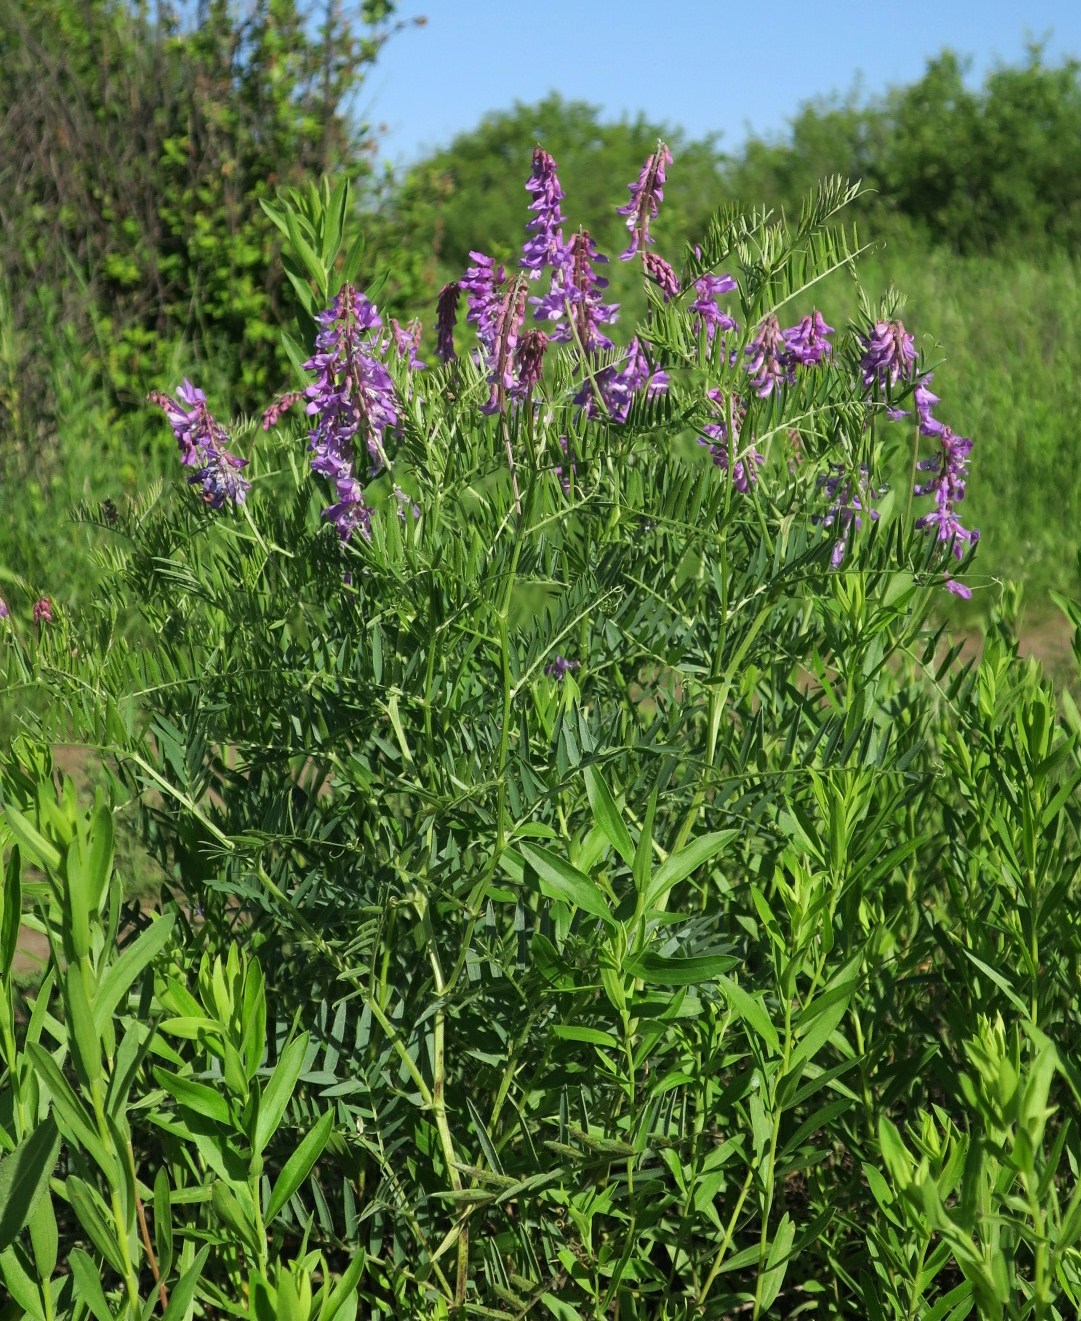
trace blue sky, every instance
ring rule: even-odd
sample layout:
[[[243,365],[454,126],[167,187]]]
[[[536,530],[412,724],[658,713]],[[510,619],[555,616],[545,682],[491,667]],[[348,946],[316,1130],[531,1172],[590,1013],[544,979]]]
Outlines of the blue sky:
[[[805,100],[860,85],[867,95],[920,78],[928,59],[947,46],[972,60],[970,80],[977,84],[996,63],[1020,64],[1029,40],[1046,38],[1046,59],[1053,63],[1081,54],[1081,0],[894,0],[890,3],[774,0],[770,3],[724,0],[482,0],[399,0],[400,17],[427,16],[426,26],[408,28],[390,40],[360,93],[357,109],[368,122],[388,126],[381,143],[383,158],[401,166],[477,124],[486,112],[537,101],[551,91],[600,106],[608,118],[642,111],[649,119],[685,129],[692,138],[719,131],[722,149],[735,149],[750,132],[779,133]]]

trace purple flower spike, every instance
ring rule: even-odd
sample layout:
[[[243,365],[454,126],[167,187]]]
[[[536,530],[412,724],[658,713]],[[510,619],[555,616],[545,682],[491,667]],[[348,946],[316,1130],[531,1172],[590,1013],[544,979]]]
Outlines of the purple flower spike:
[[[771,314],[763,320],[755,337],[746,348],[747,363],[746,369],[751,379],[751,386],[760,397],[768,396],[774,388],[789,377],[789,361],[786,342],[776,316]]]
[[[34,602],[32,613],[33,622],[39,626],[54,623],[53,607],[50,598],[43,597]]]
[[[563,220],[560,205],[564,195],[556,174],[556,163],[552,156],[538,146],[533,152],[533,172],[525,186],[533,198],[529,208],[535,215],[527,226],[530,236],[524,247],[520,265],[529,273],[531,279],[538,278],[546,266],[558,271],[565,265],[567,252],[562,233]]]
[[[292,391],[282,395],[271,404],[264,412],[262,418],[262,427],[264,431],[268,431],[277,425],[282,415],[303,397],[303,391]]]
[[[238,475],[238,471],[247,465],[247,461],[230,453],[227,447],[229,433],[210,415],[204,392],[185,380],[177,390],[179,402],[159,391],[151,391],[148,398],[165,412],[180,448],[182,465],[198,469],[188,480],[192,486],[203,486],[203,501],[217,510],[228,501],[238,505],[243,503],[252,484]]]
[[[902,379],[910,379],[917,357],[913,336],[905,330],[903,323],[899,321],[878,321],[867,336],[860,336],[860,341],[864,349],[860,364],[865,388],[870,389],[875,383],[895,385]]]
[[[834,528],[841,533],[832,550],[831,563],[833,568],[838,568],[843,561],[852,527],[858,530],[862,527],[862,515],[867,511],[873,522],[879,519],[879,511],[869,506],[880,496],[870,485],[866,468],[862,466],[856,479],[851,478],[843,464],[830,464],[830,475],[819,477],[819,484],[831,502],[826,514],[815,516],[813,521],[823,526]]]
[[[723,416],[726,405],[726,400],[721,388],[707,390],[707,396],[718,418],[717,422],[705,423],[702,428],[703,434],[698,440],[699,444],[708,446],[714,464],[727,474],[730,469],[728,423]],[[739,493],[746,494],[753,483],[757,481],[757,467],[765,461],[752,443],[731,468],[732,484]],[[739,428],[745,414],[745,407],[737,400],[733,400],[733,425],[737,447],[739,442]]]
[[[461,288],[458,282],[450,282],[441,289],[437,304],[437,335],[436,356],[445,362],[455,357],[453,334],[456,322],[457,309]]]
[[[672,157],[664,142],[658,142],[656,151],[647,158],[637,181],[629,186],[631,200],[624,206],[617,209],[617,214],[627,216],[627,227],[631,235],[630,245],[620,256],[620,260],[629,260],[641,249],[653,241],[649,233],[650,222],[657,216],[663,197],[663,187],[666,181],[666,167],[672,163]]]
[[[671,265],[661,255],[651,252],[643,252],[643,265],[646,275],[657,283],[661,290],[666,302],[678,296],[680,289],[679,281]]]
[[[549,342],[549,337],[545,332],[538,330],[530,330],[523,337],[517,349],[516,362],[518,377],[515,388],[516,395],[524,396],[534,389],[541,379],[544,355]]]
[[[406,327],[402,327],[396,319],[392,318],[391,323],[393,340],[399,357],[406,357],[409,369],[420,371],[427,370],[427,365],[417,357],[422,331],[422,327],[419,319],[412,320]]]
[[[643,388],[648,398],[667,392],[669,378],[665,372],[653,369],[638,338],[634,337],[628,346],[625,358],[621,362],[603,368],[591,383],[587,382],[575,397],[575,402],[585,406],[587,417],[597,417],[605,410],[612,421],[622,424],[627,421],[633,399]],[[604,410],[598,408],[597,393],[603,402]]]
[[[917,466],[921,471],[929,471],[936,474],[931,481],[916,484],[913,491],[915,496],[934,495],[936,509],[916,520],[915,528],[934,532],[939,543],[951,543],[957,559],[963,558],[965,544],[978,542],[980,532],[963,528],[956,513],[956,505],[964,498],[969,456],[972,448],[972,440],[955,435],[949,427],[944,427],[938,438],[940,449],[936,456],[919,462]]]
[[[353,286],[346,284],[330,308],[316,318],[320,326],[315,353],[304,366],[317,377],[305,390],[308,414],[316,419],[309,441],[313,471],[334,481],[339,500],[324,510],[323,515],[336,526],[343,542],[359,528],[364,537],[369,537],[371,511],[363,502],[363,488],[354,471],[358,443],[364,443],[376,473],[385,465],[384,435],[399,422],[398,404],[392,380],[380,358],[382,321],[375,306]]]
[[[697,296],[690,306],[695,315],[694,330],[697,335],[705,328],[707,342],[711,342],[716,331],[733,331],[739,328],[734,318],[719,309],[716,300],[719,296],[736,290],[738,286],[734,278],[729,275],[719,276],[707,273],[694,282],[694,288]]]
[[[790,360],[804,366],[814,366],[830,355],[832,347],[827,337],[835,330],[825,322],[820,312],[816,310],[810,316],[804,317],[797,326],[782,332]]]
[[[612,342],[599,328],[618,319],[618,305],[603,304],[600,293],[607,287],[608,281],[594,272],[594,264],[606,263],[608,259],[598,252],[588,231],[581,228],[570,241],[566,268],[554,276],[551,292],[543,299],[536,300],[536,318],[557,321],[557,325],[550,335],[550,340],[563,343],[576,338],[583,352],[589,354],[612,347]]]

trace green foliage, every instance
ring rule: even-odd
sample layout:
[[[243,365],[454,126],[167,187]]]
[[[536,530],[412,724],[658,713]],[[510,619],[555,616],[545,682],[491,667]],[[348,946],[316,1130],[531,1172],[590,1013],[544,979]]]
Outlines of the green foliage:
[[[0,765],[8,854],[0,952],[10,951],[25,858],[45,874],[35,896],[54,957],[28,1012],[5,1011],[1,1182],[18,1189],[0,1262],[6,1287],[30,1316],[129,1316],[203,1308],[236,1316],[555,1317],[829,1316],[1069,1318],[1081,1307],[1076,975],[1081,854],[1081,716],[1018,657],[1004,613],[972,665],[927,620],[951,559],[922,537],[895,494],[857,531],[838,570],[818,479],[833,462],[889,473],[891,436],[855,371],[867,304],[826,361],[764,398],[747,394],[741,352],[759,319],[855,261],[857,245],[835,223],[852,190],[835,180],[788,226],[728,208],[711,220],[694,265],[738,274],[743,332],[723,352],[695,332],[685,303],[652,300],[638,333],[671,380],[666,396],[636,401],[624,426],[569,406],[585,367],[573,345],[550,359],[537,404],[491,417],[484,371],[467,356],[419,374],[389,355],[403,415],[387,473],[367,484],[372,536],[340,546],[306,466],[304,427],[236,431],[253,485],[245,507],[213,512],[180,481],[124,503],[102,532],[107,591],[33,636],[15,622],[4,658],[12,691],[48,687],[59,719],[112,759],[178,894],[124,935],[105,804],[83,814],[27,736]],[[327,188],[277,209],[303,310],[333,291],[343,198]],[[708,387],[747,408],[742,427],[767,460],[745,494],[697,443]],[[138,647],[119,628],[129,609],[144,623]]]

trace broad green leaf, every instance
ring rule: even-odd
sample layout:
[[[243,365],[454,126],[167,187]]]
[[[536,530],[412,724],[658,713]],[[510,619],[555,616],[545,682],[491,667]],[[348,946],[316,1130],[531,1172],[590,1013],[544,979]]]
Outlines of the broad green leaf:
[[[75,1283],[79,1298],[88,1308],[97,1321],[116,1321],[103,1293],[101,1282],[101,1269],[82,1248],[73,1248],[68,1255],[68,1261]]]
[[[635,958],[628,958],[624,963],[624,971],[648,984],[667,986],[682,986],[698,984],[716,979],[739,964],[738,958],[727,955],[703,955],[683,957],[668,957],[652,951],[647,951]]]
[[[160,952],[170,938],[175,920],[174,914],[167,914],[154,920],[124,951],[120,957],[103,976],[94,998],[93,1011],[95,1025],[100,1033],[114,1011],[128,993],[138,977]]]
[[[29,1235],[35,1264],[39,1278],[43,1281],[51,1280],[56,1268],[59,1242],[58,1228],[51,1197],[39,1197],[31,1210],[28,1222]]]
[[[595,820],[612,846],[627,866],[633,866],[635,850],[629,833],[609,788],[595,765],[588,765],[584,771],[588,798]]]
[[[159,1085],[183,1106],[200,1115],[226,1126],[231,1126],[232,1120],[228,1101],[220,1091],[210,1086],[154,1066],[152,1072]]]
[[[191,1265],[170,1290],[168,1305],[162,1314],[162,1321],[189,1321],[192,1314],[195,1294],[209,1251],[209,1246],[202,1246]]]
[[[154,1234],[160,1271],[164,1275],[168,1275],[173,1262],[173,1233],[171,1187],[169,1174],[167,1169],[163,1164],[158,1170],[154,1180],[153,1197]]]
[[[261,1154],[278,1128],[301,1073],[308,1044],[308,1035],[303,1033],[287,1044],[262,1092],[259,1104],[252,1142],[254,1153]]]
[[[324,1149],[333,1129],[334,1121],[334,1111],[327,1111],[316,1123],[289,1158],[277,1179],[266,1207],[264,1219],[268,1225],[273,1220],[299,1187]]]
[[[68,1199],[79,1221],[93,1244],[117,1273],[123,1276],[123,1264],[114,1229],[104,1202],[95,1188],[73,1175],[67,1178],[65,1186]]]
[[[84,1087],[89,1090],[101,1076],[101,1040],[99,1032],[95,1026],[83,974],[83,968],[88,966],[85,960],[82,965],[72,964],[66,969],[62,981],[62,987],[67,1011],[69,1035],[69,1046],[76,1070]]]
[[[519,841],[519,850],[538,874],[541,891],[549,898],[567,902],[600,919],[613,928],[617,925],[604,894],[590,878],[554,853],[529,841]]]
[[[333,1321],[339,1312],[354,1295],[367,1264],[365,1251],[362,1247],[354,1250],[353,1256],[345,1270],[328,1293],[325,1287],[316,1295],[312,1311],[313,1321]]]
[[[101,900],[112,872],[114,853],[114,826],[112,812],[103,800],[97,804],[92,814],[90,824],[90,847],[86,862],[88,896],[91,912],[98,912],[101,906]]]
[[[721,976],[719,980],[731,1006],[741,1020],[746,1023],[774,1054],[780,1054],[780,1042],[777,1032],[761,999],[752,995],[730,978]]]
[[[30,861],[52,875],[59,875],[62,861],[62,857],[58,849],[43,836],[27,819],[24,815],[9,803],[5,803],[3,809],[5,819],[13,835]]]
[[[0,1279],[6,1287],[9,1296],[22,1310],[24,1317],[29,1317],[33,1321],[45,1321],[41,1297],[36,1283],[21,1258],[22,1254],[18,1245],[12,1244],[0,1253]]]
[[[607,1048],[618,1048],[620,1044],[618,1040],[612,1033],[585,1027],[557,1024],[551,1028],[551,1033],[557,1038],[595,1045]]]
[[[657,904],[663,895],[719,853],[739,832],[731,829],[717,832],[710,832],[691,841],[677,853],[670,855],[654,874],[647,896],[647,910]]]
[[[0,1251],[12,1242],[29,1219],[38,1200],[44,1195],[59,1152],[60,1136],[51,1117],[47,1117],[12,1151],[0,1160]]]
[[[6,865],[2,892],[0,892],[0,977],[7,978],[12,967],[17,946],[22,912],[21,860],[20,847],[16,844],[11,850]]]
[[[52,1056],[37,1042],[28,1043],[27,1051],[36,1072],[49,1092],[62,1131],[66,1127],[74,1141],[90,1155],[108,1177],[112,1178],[115,1172],[115,1163],[102,1142],[92,1118],[63,1075]]]
[[[212,1186],[211,1201],[214,1212],[220,1219],[249,1250],[256,1249],[255,1230],[250,1207],[244,1207],[233,1192],[225,1183],[218,1181]]]
[[[786,1211],[777,1227],[770,1247],[765,1266],[761,1295],[761,1306],[766,1316],[780,1292],[788,1267],[796,1226]]]

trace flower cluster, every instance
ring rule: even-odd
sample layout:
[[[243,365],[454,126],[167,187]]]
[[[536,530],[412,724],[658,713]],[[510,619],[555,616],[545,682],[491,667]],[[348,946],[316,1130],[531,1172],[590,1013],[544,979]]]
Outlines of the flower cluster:
[[[185,379],[177,390],[177,399],[153,390],[148,397],[166,413],[180,449],[182,465],[198,469],[188,478],[189,484],[202,487],[202,499],[212,508],[221,509],[227,501],[237,504],[243,504],[251,484],[237,474],[248,462],[232,454],[227,448],[228,434],[208,411],[205,393]]]
[[[840,533],[833,547],[831,561],[834,568],[839,567],[846,553],[849,535],[853,528],[859,530],[862,526],[862,515],[867,512],[872,521],[878,521],[880,514],[872,505],[880,496],[871,486],[866,466],[854,477],[843,464],[831,464],[829,473],[819,478],[819,484],[830,501],[826,514],[815,516],[814,521]]]
[[[796,366],[814,367],[831,353],[831,345],[827,337],[833,330],[817,310],[794,327],[782,330],[776,315],[766,316],[746,350],[746,367],[753,391],[761,397],[767,396],[780,385],[794,381]]]
[[[903,323],[899,321],[878,321],[867,335],[859,337],[863,352],[860,362],[864,387],[870,389],[876,384],[883,385],[887,382],[894,387],[900,380],[911,378],[917,356],[912,334],[906,331]]]
[[[707,396],[718,421],[703,424],[698,443],[707,446],[716,466],[726,473],[731,470],[732,486],[741,493],[747,493],[751,484],[757,480],[756,468],[764,462],[764,458],[751,443],[742,455],[738,454],[733,465],[730,460],[729,420],[725,414],[729,402],[719,388],[707,390]],[[731,399],[731,429],[734,434],[731,449],[738,449],[740,428],[746,413],[745,405],[737,398]]]
[[[364,488],[355,470],[359,442],[367,449],[374,473],[386,466],[385,434],[398,423],[398,402],[390,375],[380,358],[382,322],[374,305],[350,284],[345,284],[331,307],[316,318],[320,328],[316,341],[316,352],[304,365],[316,378],[306,389],[307,413],[316,419],[309,440],[313,471],[332,480],[339,499],[323,510],[323,515],[335,525],[343,543],[359,528],[363,536],[369,536],[371,512],[364,499]]]
[[[629,185],[631,200],[624,206],[617,209],[617,213],[627,217],[627,225],[631,238],[629,246],[621,255],[621,260],[629,260],[640,250],[644,252],[645,245],[654,242],[648,230],[651,221],[657,217],[663,197],[663,187],[666,181],[666,167],[673,162],[668,147],[662,142],[658,142],[656,150],[647,159],[636,182]]]

